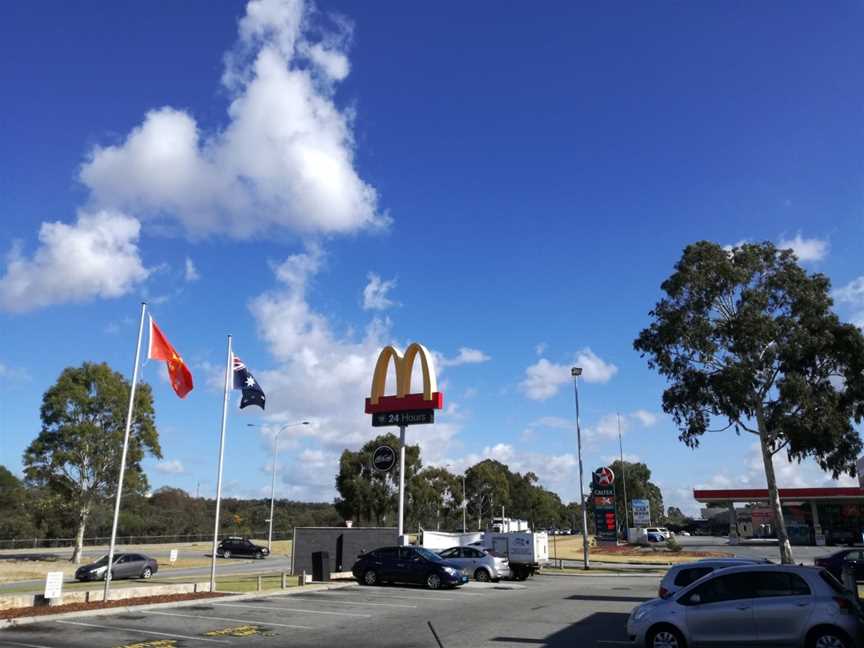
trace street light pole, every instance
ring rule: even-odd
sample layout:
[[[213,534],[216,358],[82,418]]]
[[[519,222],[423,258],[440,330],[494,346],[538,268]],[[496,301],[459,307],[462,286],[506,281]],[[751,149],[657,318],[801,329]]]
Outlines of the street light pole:
[[[582,367],[572,367],[571,374],[574,380],[574,386],[576,413],[577,441],[579,476],[579,483],[580,501],[582,512],[583,559],[583,569],[587,570],[590,568],[589,557],[587,513],[584,491],[583,464],[582,457],[580,415],[578,383],[578,378],[582,373]]]
[[[462,477],[463,489],[463,500],[462,504],[463,512],[463,534],[467,532],[467,519],[466,515],[467,511],[467,502],[466,485],[466,481],[464,472]]]
[[[282,426],[274,435],[273,448],[271,488],[271,495],[268,536],[268,552],[272,552],[272,540],[275,496],[276,474],[278,446],[278,438],[280,433],[287,428],[303,425],[308,425],[309,421],[300,421],[302,422],[293,423]],[[262,427],[256,424],[248,423],[247,427]]]
[[[623,487],[624,521],[624,540],[628,541],[629,532],[627,490],[626,472],[624,462],[623,447],[621,423],[620,413],[616,413],[618,426],[619,447],[620,455],[621,474]]]

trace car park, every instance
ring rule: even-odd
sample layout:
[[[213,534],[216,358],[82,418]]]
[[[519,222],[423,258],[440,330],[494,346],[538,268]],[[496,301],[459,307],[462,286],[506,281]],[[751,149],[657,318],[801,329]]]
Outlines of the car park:
[[[409,583],[422,584],[431,589],[438,589],[442,587],[454,587],[467,583],[468,577],[459,565],[444,560],[434,552],[420,547],[385,547],[360,555],[352,568],[352,574],[359,583],[366,585],[377,585],[385,583]]]
[[[842,571],[845,564],[852,568],[857,580],[864,580],[864,550],[858,549],[845,549],[826,556],[818,557],[814,559],[814,565],[821,567],[829,571],[838,579],[842,579]]]
[[[239,537],[229,537],[219,543],[216,553],[218,557],[226,558],[237,557],[249,557],[257,559],[265,559],[269,554],[269,549],[256,544],[247,538]]]
[[[842,586],[830,573],[821,568],[785,565],[748,565],[715,571],[694,582],[669,598],[652,600],[638,606],[631,612],[626,625],[628,638],[636,648],[682,648],[704,646],[796,646],[800,648],[860,648],[864,629],[864,623],[856,597]]]
[[[717,570],[737,566],[757,564],[771,564],[767,559],[728,558],[730,559],[706,559],[672,566],[666,573],[661,581],[658,592],[659,598],[668,598],[697,580]]]
[[[464,547],[453,547],[436,553],[446,561],[459,566],[465,574],[479,582],[497,581],[501,579],[510,577],[511,573],[508,558],[495,556],[487,551],[474,547],[468,546]]]
[[[154,559],[142,554],[132,553],[117,553],[114,557],[111,575],[111,579],[136,578],[148,579],[158,571],[158,562]],[[81,581],[104,580],[107,572],[108,556],[106,555],[91,563],[80,567],[75,572],[76,580]]]

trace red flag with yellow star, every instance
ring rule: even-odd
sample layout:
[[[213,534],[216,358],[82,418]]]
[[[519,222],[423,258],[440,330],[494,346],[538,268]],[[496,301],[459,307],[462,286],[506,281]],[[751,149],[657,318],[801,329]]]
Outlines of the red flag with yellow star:
[[[184,398],[193,388],[193,382],[191,373],[182,358],[168,341],[151,316],[150,321],[150,338],[148,354],[148,358],[166,362],[171,384],[175,392],[180,398]]]

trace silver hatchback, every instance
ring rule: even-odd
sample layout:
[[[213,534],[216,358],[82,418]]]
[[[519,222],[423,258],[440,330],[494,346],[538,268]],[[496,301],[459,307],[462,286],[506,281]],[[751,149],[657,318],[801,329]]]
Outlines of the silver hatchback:
[[[856,598],[829,573],[821,568],[781,565],[753,565],[722,569],[705,576],[666,599],[655,599],[634,608],[627,622],[627,634],[638,648],[697,648],[701,646],[723,646],[739,648],[762,646],[794,646],[800,648],[864,648],[864,623]]]
[[[502,578],[507,578],[511,575],[508,558],[494,556],[482,549],[467,546],[463,547],[454,547],[438,552],[442,559],[459,566],[468,577],[481,582],[496,581]]]
[[[768,559],[729,558],[709,558],[691,562],[678,564],[671,567],[666,573],[661,581],[658,592],[658,598],[668,598],[695,581],[717,570],[737,566],[763,564],[772,564]]]

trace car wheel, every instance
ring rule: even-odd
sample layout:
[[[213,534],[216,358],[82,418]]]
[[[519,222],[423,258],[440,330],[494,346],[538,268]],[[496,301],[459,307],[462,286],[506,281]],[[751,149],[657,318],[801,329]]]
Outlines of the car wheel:
[[[441,586],[441,577],[437,573],[433,572],[427,576],[426,582],[426,586],[430,589],[439,589]]]
[[[479,582],[488,582],[491,580],[488,572],[485,569],[479,568],[475,572],[474,579]]]
[[[152,575],[152,569],[149,567],[145,567],[145,568],[142,573],[141,577],[144,579],[150,579]]]
[[[231,555],[231,552],[226,550],[222,552],[222,557],[226,559],[230,559]]]
[[[256,556],[257,559],[262,560],[264,559],[264,555],[263,552],[259,552]]]
[[[844,635],[832,628],[825,628],[814,633],[807,645],[810,648],[849,648],[850,644]]]
[[[649,632],[646,644],[648,648],[686,648],[686,643],[682,635],[674,628],[668,626],[664,626]]]
[[[363,581],[365,585],[373,586],[378,583],[378,577],[375,571],[370,569],[365,572],[363,577]]]

